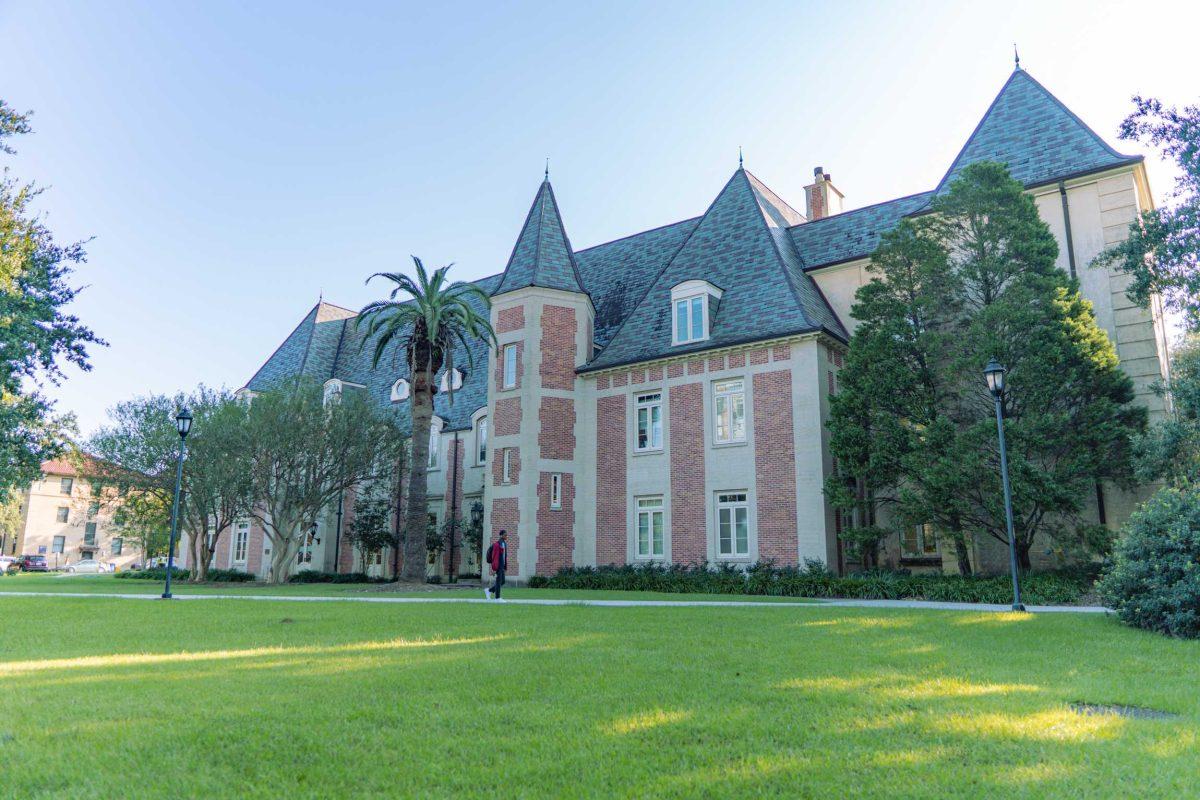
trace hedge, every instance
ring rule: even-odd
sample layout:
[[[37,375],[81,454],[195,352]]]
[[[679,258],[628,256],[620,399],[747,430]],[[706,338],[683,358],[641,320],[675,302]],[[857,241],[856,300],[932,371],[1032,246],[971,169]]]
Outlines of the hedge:
[[[800,567],[779,567],[761,563],[744,570],[731,565],[693,566],[646,564],[618,566],[567,568],[551,577],[532,577],[528,585],[532,588],[616,590],[679,593],[734,594],[821,598],[902,599],[999,604],[1012,603],[1011,579],[1007,576],[964,576],[877,571],[840,578],[816,563]],[[1022,601],[1036,605],[1073,603],[1093,586],[1095,574],[1092,568],[1026,574],[1021,579]]]
[[[210,569],[207,574],[207,582],[247,582],[259,580],[256,575],[239,570],[223,569]],[[165,567],[159,567],[148,569],[123,571],[115,573],[116,578],[127,579],[140,579],[161,581],[165,580],[167,571]],[[191,574],[189,570],[178,568],[173,568],[173,580],[187,580]]]
[[[291,575],[288,580],[289,583],[388,583],[392,580],[388,578],[370,576],[362,572],[348,573],[340,573],[306,570]]]

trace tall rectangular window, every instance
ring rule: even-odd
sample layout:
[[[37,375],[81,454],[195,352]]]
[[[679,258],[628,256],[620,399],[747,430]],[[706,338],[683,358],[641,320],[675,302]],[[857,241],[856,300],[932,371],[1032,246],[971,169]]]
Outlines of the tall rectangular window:
[[[56,521],[59,523],[65,523],[68,521],[69,513],[69,507],[58,507],[56,510]]]
[[[679,299],[674,302],[675,314],[675,343],[679,344],[702,340],[706,338],[705,297],[701,295],[692,297]]]
[[[243,564],[247,561],[248,538],[250,525],[249,521],[244,520],[236,523],[234,527],[232,562],[236,564]]]
[[[517,359],[517,345],[513,343],[504,345],[502,353],[503,357],[503,375],[502,388],[507,389],[516,387]]]
[[[478,421],[476,434],[477,438],[477,464],[482,465],[486,463],[487,451],[488,427],[488,421],[486,415]]]
[[[83,540],[85,546],[95,546],[96,542],[96,538],[97,524],[94,522],[88,522],[85,526],[85,530]]]
[[[111,554],[114,556],[122,555],[123,549],[123,539],[119,537],[112,539],[111,550]]]
[[[658,496],[637,498],[637,557],[642,558],[659,558],[664,556],[665,550],[665,545],[663,497]]]
[[[504,448],[502,451],[502,482],[506,484],[511,482],[511,448]]]
[[[932,524],[927,523],[916,525],[911,525],[904,529],[901,539],[901,545],[902,555],[906,557],[921,558],[937,557],[938,553],[937,538]]]
[[[552,473],[550,483],[550,509],[559,510],[562,508],[562,476],[558,473]]]
[[[660,392],[641,395],[636,398],[636,436],[635,447],[636,451],[661,450],[663,446],[662,439],[662,396]]]
[[[718,554],[722,557],[744,557],[749,555],[749,529],[747,495],[742,492],[718,494],[717,499],[718,531]]]
[[[430,433],[427,465],[429,469],[437,468],[438,460],[439,432],[437,428],[431,426]]]
[[[73,485],[73,478],[67,477],[60,478],[60,490],[62,494],[69,495],[72,493]]]
[[[746,441],[744,380],[740,379],[725,380],[714,383],[714,406],[715,418],[714,433],[716,443],[722,444]]]
[[[52,553],[63,553],[65,544],[65,536],[61,535],[57,535],[53,537],[52,546]]]

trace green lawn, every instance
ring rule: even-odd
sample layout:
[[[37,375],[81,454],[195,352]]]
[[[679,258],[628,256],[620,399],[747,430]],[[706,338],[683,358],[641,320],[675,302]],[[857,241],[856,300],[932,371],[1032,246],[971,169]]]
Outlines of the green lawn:
[[[432,587],[424,591],[383,591],[376,585],[350,584],[313,584],[251,585],[235,583],[216,585],[195,585],[174,580],[172,587],[173,595],[236,594],[285,596],[422,597],[448,598],[463,597],[483,599],[481,588],[461,589]],[[110,593],[159,595],[163,590],[163,582],[116,578],[112,575],[81,575],[26,573],[0,577],[0,592],[7,591],[61,593]],[[519,589],[505,587],[503,596],[512,598],[575,599],[642,599],[676,601],[696,601],[810,603],[815,601],[802,598],[740,595],[692,594],[590,590]]]
[[[104,598],[0,597],[0,674],[5,700],[0,718],[0,798],[255,797],[263,798],[412,797],[1193,797],[1200,766],[1200,644],[1167,640],[1094,615],[1041,615],[828,608],[624,608],[209,601],[146,603]],[[1142,705],[1180,714],[1170,721],[1078,716],[1066,707],[1072,701]]]

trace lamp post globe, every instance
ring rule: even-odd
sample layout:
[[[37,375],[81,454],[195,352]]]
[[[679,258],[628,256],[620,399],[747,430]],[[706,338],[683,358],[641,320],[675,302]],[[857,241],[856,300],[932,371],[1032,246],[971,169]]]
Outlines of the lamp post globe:
[[[174,554],[178,531],[178,523],[183,465],[186,451],[186,438],[190,432],[194,418],[188,408],[184,407],[179,411],[175,417],[176,428],[180,438],[171,519],[167,566],[164,591],[162,595],[162,599],[171,599],[171,583],[174,566]]]
[[[1013,588],[1013,599],[1012,610],[1017,611],[1024,611],[1025,607],[1021,604],[1011,494],[1011,490],[1007,459],[1003,406],[1003,397],[1005,388],[1006,368],[993,357],[983,369],[988,389],[993,398],[998,431],[999,449],[1007,534],[1010,552],[1010,566]]]

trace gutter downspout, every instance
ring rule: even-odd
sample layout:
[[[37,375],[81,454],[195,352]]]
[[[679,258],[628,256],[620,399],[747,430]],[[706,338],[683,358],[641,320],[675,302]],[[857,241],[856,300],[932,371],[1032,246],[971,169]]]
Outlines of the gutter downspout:
[[[1065,186],[1065,182],[1060,180],[1058,185],[1064,222],[1065,237],[1068,255],[1069,265],[1069,273],[1072,279],[1077,279],[1077,274],[1076,263],[1069,209],[1067,191]]]

